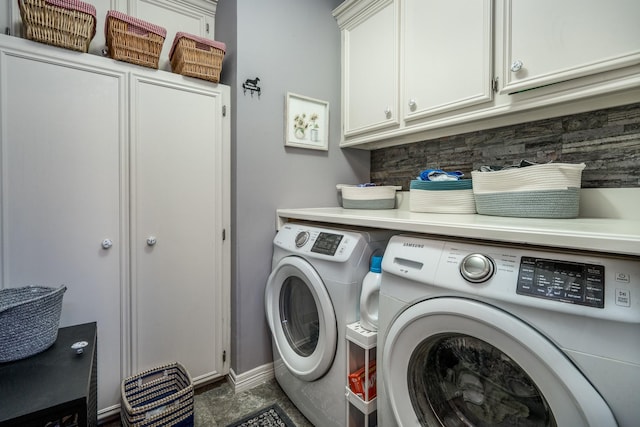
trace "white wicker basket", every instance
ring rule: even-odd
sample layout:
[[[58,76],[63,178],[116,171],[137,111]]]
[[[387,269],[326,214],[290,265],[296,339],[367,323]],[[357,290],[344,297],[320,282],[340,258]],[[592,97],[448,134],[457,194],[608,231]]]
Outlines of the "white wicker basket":
[[[354,185],[337,184],[337,188],[342,194],[342,204],[343,208],[352,209],[391,209],[395,208],[396,200],[396,191],[403,188],[400,186],[376,186],[362,187]]]
[[[472,180],[467,180],[449,181],[430,181],[412,180],[410,186],[410,211],[414,212],[435,213],[450,213],[471,214],[476,213],[476,209],[474,196],[472,188]]]
[[[479,214],[515,217],[551,218],[574,218],[578,216],[579,210],[579,200],[582,171],[586,164],[548,163],[537,165],[486,172],[472,171],[473,187],[476,209]]]

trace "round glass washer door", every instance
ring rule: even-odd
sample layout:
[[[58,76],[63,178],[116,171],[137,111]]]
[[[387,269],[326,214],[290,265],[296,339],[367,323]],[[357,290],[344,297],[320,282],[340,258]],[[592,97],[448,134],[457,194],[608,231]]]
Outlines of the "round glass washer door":
[[[513,426],[540,427],[585,426],[617,426],[611,410],[599,394],[571,362],[545,337],[517,318],[495,307],[479,302],[466,299],[449,297],[426,300],[410,307],[394,320],[387,334],[384,345],[381,370],[386,394],[398,426],[417,426],[421,425],[455,427]]]
[[[273,270],[268,279],[265,294],[265,309],[268,323],[273,337],[273,341],[287,369],[298,378],[307,381],[313,381],[324,375],[331,368],[337,349],[337,322],[334,308],[323,281],[311,264],[298,256],[289,256],[282,259]]]

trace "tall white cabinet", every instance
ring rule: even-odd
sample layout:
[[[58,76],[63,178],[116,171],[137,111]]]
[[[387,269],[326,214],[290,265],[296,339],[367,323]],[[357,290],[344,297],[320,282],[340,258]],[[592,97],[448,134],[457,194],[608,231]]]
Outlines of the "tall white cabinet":
[[[229,197],[229,87],[185,77],[0,35],[0,126],[2,195],[0,209],[1,288],[33,284],[68,287],[63,300],[61,326],[98,321],[98,400],[99,418],[117,412],[120,399],[120,379],[158,364],[178,360],[186,366],[197,384],[225,375],[229,369],[230,202]]]
[[[120,337],[125,330],[122,305],[127,293],[126,261],[127,247],[126,175],[120,174],[126,163],[126,75],[119,70],[106,70],[25,51],[26,43],[13,44],[10,37],[0,35],[0,124],[2,144],[2,229],[2,288],[30,285],[67,286],[63,301],[61,326],[97,321],[98,343],[99,408],[110,407],[118,402],[120,375],[127,370],[122,358],[126,342]],[[40,53],[57,53],[49,48]]]
[[[228,148],[224,142],[224,124],[227,120],[222,113],[228,92],[201,87],[180,85],[161,79],[134,74],[131,81],[131,225],[132,314],[134,367],[139,371],[175,360],[183,362],[195,380],[207,380],[222,373],[226,355],[219,311],[224,309],[225,294],[222,284],[229,280],[223,262],[229,262],[226,252],[228,227],[228,167]]]

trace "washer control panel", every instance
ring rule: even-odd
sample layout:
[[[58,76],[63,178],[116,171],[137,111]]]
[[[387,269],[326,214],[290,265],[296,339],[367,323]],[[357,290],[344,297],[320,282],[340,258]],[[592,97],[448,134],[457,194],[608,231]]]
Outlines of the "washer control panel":
[[[399,235],[391,237],[385,252],[382,265],[381,294],[403,301],[412,301],[434,296],[451,295],[477,298],[497,304],[504,304],[509,307],[520,306],[629,323],[640,323],[640,257],[617,256],[588,252],[543,250],[537,247],[500,245],[495,243],[482,243],[460,240],[444,240],[423,238],[419,236]]]
[[[299,224],[286,224],[283,228],[279,230],[274,239],[274,246],[285,250],[293,254],[297,254],[318,259],[329,260],[337,262],[344,262],[348,260],[355,251],[362,247],[365,243],[364,237],[359,233],[342,230],[323,229]]]
[[[521,256],[516,292],[519,294],[599,308],[604,308],[605,284],[605,269],[603,265],[561,261],[527,256]]]
[[[317,237],[310,251],[313,252],[331,256],[334,256],[338,248],[340,243],[343,238],[343,234],[336,234],[325,232],[320,232]]]

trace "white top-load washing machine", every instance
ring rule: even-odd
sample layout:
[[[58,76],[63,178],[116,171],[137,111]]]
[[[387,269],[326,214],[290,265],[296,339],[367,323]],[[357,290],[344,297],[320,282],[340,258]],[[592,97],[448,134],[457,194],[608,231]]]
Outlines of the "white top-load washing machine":
[[[357,321],[359,317],[359,304],[362,281],[369,268],[370,257],[375,253],[382,254],[392,233],[387,231],[348,229],[332,229],[299,223],[286,223],[275,236],[272,269],[265,289],[265,310],[272,337],[275,376],[282,389],[296,406],[315,426],[344,426],[346,422],[345,384],[347,376],[345,331],[347,324]]]
[[[480,242],[429,239],[416,236],[396,236],[391,239],[384,256],[380,298],[378,350],[378,418],[381,426],[555,426],[638,427],[640,420],[640,259],[616,257],[592,253],[555,251],[527,246],[507,246]]]

